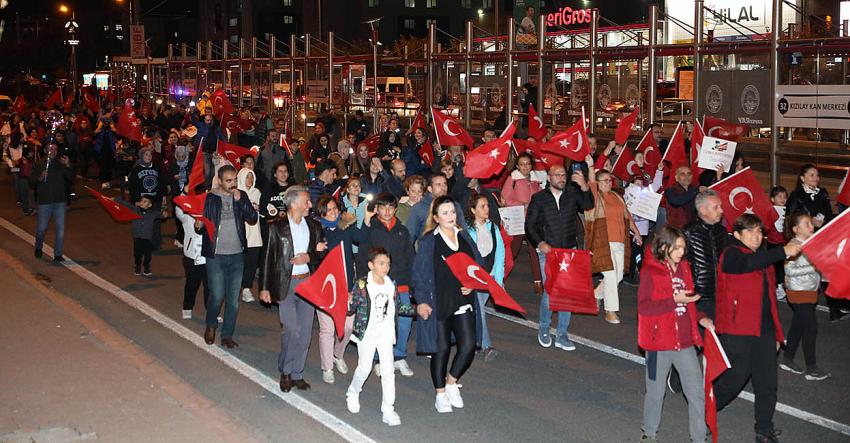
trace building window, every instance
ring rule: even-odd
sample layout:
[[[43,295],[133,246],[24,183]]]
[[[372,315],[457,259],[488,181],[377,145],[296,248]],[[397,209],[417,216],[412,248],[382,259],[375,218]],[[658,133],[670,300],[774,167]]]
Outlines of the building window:
[[[491,0],[482,0],[482,8],[485,9],[485,10],[493,7],[493,1]]]
[[[286,6],[292,6],[292,0],[283,0],[283,5]]]
[[[426,8],[436,8],[436,0],[426,0]]]
[[[287,24],[292,24],[293,22],[293,16],[287,15],[285,16],[284,17],[284,23]]]
[[[436,19],[426,19],[426,26],[429,27],[430,27],[431,24],[434,24],[436,27],[437,25],[437,23]]]
[[[231,17],[229,20],[229,26],[234,27],[238,25],[238,18],[236,17]]]
[[[404,25],[405,29],[411,30],[415,29],[415,20],[413,19],[405,19],[404,21]]]
[[[378,7],[379,5],[379,0],[368,0],[368,6],[371,7]]]
[[[461,0],[460,4],[462,8],[465,8],[470,9],[472,6],[472,0]]]
[[[230,43],[237,44],[239,43],[239,36],[237,35],[231,35],[229,39]]]
[[[404,0],[405,7],[411,8],[415,8],[415,0]]]

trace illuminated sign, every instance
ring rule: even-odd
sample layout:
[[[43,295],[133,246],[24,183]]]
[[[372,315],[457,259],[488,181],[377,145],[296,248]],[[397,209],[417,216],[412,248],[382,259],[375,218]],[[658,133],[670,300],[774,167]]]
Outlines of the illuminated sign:
[[[562,8],[557,12],[546,14],[546,22],[547,26],[568,26],[578,24],[591,24],[592,13],[591,9],[577,9],[575,10],[568,6]]]

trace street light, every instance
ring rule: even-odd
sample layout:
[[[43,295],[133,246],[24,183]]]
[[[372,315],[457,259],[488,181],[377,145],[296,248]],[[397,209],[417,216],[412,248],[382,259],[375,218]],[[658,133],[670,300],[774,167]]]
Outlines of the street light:
[[[76,37],[76,31],[79,27],[79,26],[75,18],[75,13],[67,4],[60,4],[59,9],[61,13],[66,14],[70,12],[71,18],[64,26],[68,33],[68,37],[67,42],[70,46],[70,72],[72,87],[71,95],[75,95],[77,88],[77,78],[76,55],[75,47],[79,44],[79,40]]]
[[[69,12],[69,8],[67,5],[63,4],[62,3],[59,7],[59,11],[64,14]]]

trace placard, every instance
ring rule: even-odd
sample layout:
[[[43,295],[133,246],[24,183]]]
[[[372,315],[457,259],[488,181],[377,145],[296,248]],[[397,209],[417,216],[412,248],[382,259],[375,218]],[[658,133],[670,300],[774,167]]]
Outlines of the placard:
[[[628,210],[632,214],[651,221],[655,222],[657,218],[658,209],[663,195],[653,191],[648,186],[640,191],[635,193],[630,193],[632,198],[624,198]]]
[[[724,165],[724,172],[729,172],[733,161],[736,149],[737,143],[723,139],[705,136],[699,153],[698,164],[700,168],[715,171],[718,164]]]
[[[524,235],[525,231],[524,227],[525,221],[525,207],[521,205],[513,206],[498,208],[499,214],[507,234],[511,236]]]

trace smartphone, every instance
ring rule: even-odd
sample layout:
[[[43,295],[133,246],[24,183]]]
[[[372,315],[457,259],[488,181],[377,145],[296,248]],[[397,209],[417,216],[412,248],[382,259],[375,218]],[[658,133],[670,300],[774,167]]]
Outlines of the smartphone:
[[[571,165],[571,172],[574,173],[582,173],[582,167],[581,163],[577,162],[573,162]]]

